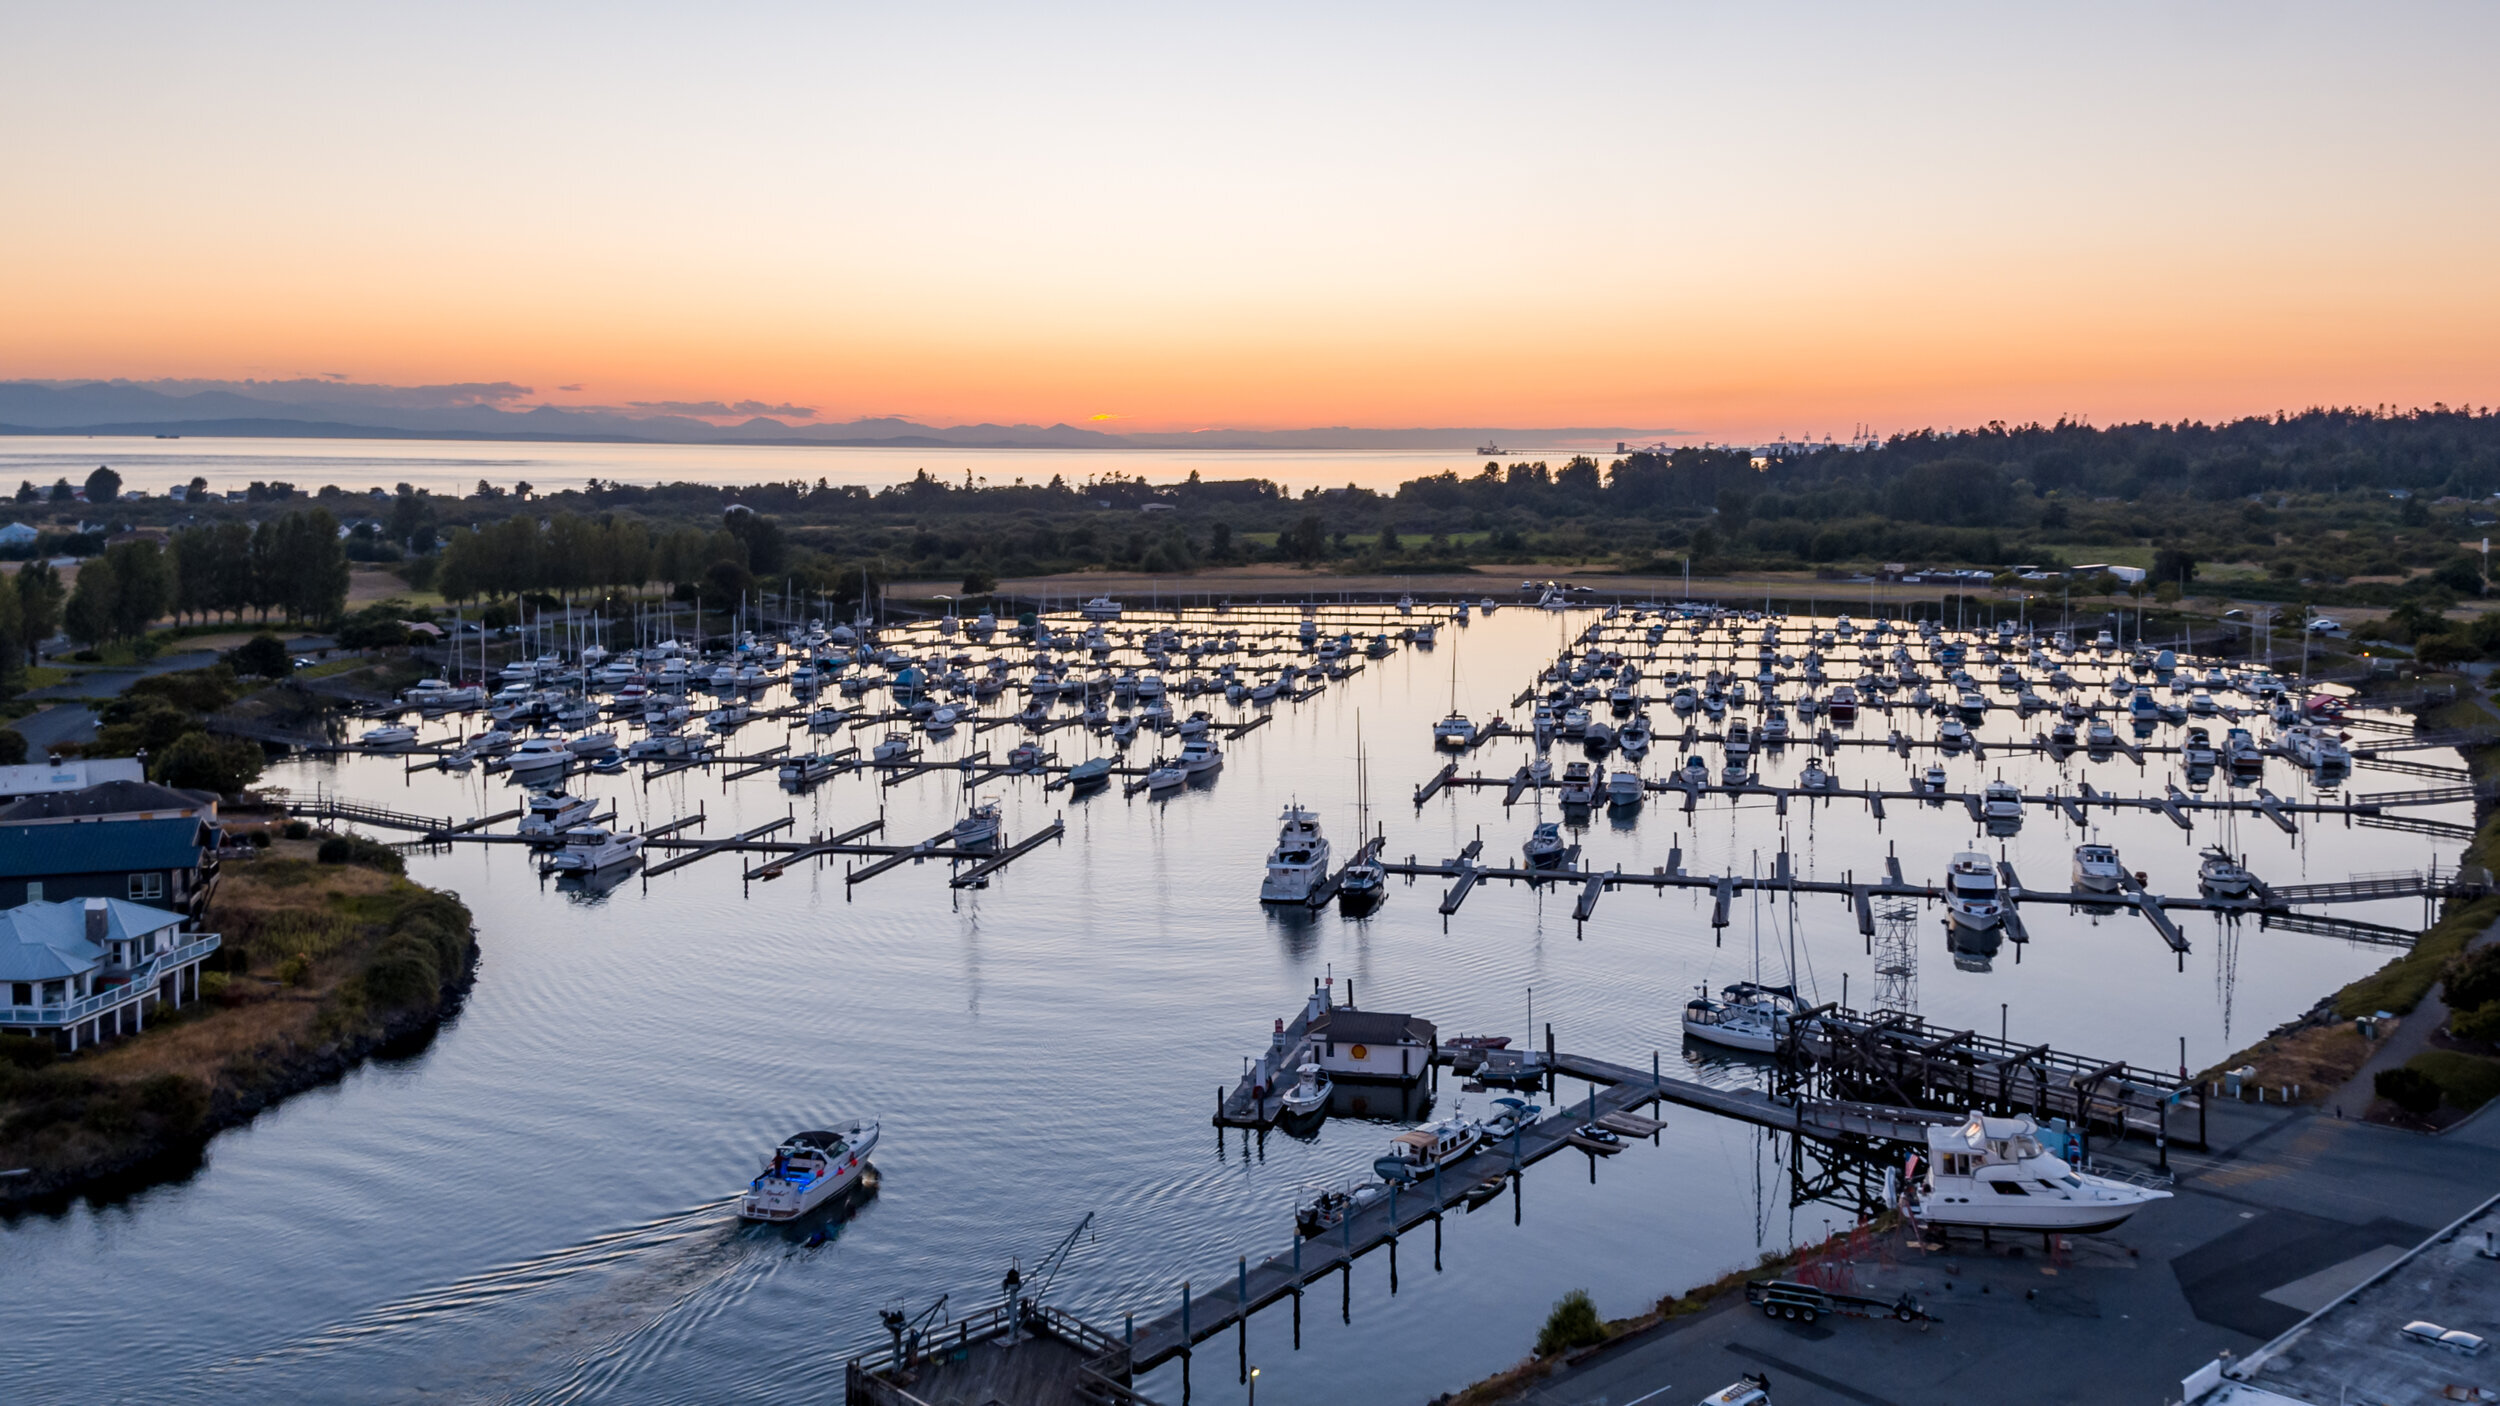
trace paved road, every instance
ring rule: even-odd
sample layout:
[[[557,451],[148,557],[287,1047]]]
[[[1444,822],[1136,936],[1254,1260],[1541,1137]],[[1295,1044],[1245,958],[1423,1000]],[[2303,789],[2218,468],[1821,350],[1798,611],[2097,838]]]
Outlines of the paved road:
[[[2394,1030],[2349,1082],[2326,1100],[2327,1107],[2357,1118],[2375,1102],[2374,1079],[2379,1072],[2401,1066],[2414,1056],[2429,1049],[2431,1035],[2446,1024],[2450,1013],[2435,985],[2412,1011],[2398,1020]],[[2472,951],[2500,940],[2500,922],[2495,922],[2468,943],[2465,951]]]
[[[2036,1240],[1985,1247],[1957,1235],[1942,1252],[1896,1246],[1891,1265],[1860,1265],[1861,1291],[1888,1297],[1906,1288],[1944,1320],[1924,1330],[1884,1320],[1828,1319],[1811,1327],[1766,1319],[1739,1301],[1632,1339],[1516,1398],[1524,1406],[1683,1406],[1751,1371],[1768,1373],[1779,1406],[2046,1403],[2156,1402],[2177,1399],[2180,1380],[2224,1350],[2245,1355],[2386,1261],[2393,1247],[2409,1247],[2500,1189],[2500,1116],[2487,1111],[2437,1138],[2309,1112],[2218,1106],[2211,1115],[2216,1154],[2174,1153],[2179,1193],[2108,1236],[2082,1237],[2065,1263],[2050,1262]]]
[[[97,720],[94,711],[83,704],[63,702],[8,725],[28,740],[30,760],[41,760],[47,751],[66,743],[91,741],[96,737]]]
[[[76,674],[64,683],[28,692],[22,696],[31,699],[99,698],[119,696],[133,683],[144,677],[204,667],[217,662],[218,656],[214,651],[185,651],[161,655],[143,665],[130,668],[99,668]]]

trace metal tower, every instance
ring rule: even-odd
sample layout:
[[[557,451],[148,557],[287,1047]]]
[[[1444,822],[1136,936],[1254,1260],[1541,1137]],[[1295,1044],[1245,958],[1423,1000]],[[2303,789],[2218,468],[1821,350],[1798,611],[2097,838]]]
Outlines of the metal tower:
[[[1917,956],[1916,951],[1917,909],[1911,904],[1901,903],[1879,911],[1874,955],[1877,985],[1873,1006],[1875,1013],[1892,1012],[1917,1014]]]

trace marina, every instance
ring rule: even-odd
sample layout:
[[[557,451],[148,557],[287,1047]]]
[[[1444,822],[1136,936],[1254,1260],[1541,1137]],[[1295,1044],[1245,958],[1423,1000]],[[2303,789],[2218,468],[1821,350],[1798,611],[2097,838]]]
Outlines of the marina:
[[[1260,1364],[1270,1384],[1409,1400],[1414,1382],[1365,1346],[1384,1330],[1451,1344],[1445,1388],[1509,1362],[1561,1287],[1637,1295],[1794,1243],[1881,1200],[1884,1171],[1957,1101],[2063,1122],[2095,1150],[2197,1147],[2207,1096],[2179,1080],[2411,939],[2427,904],[2480,882],[2452,862],[2475,793],[2403,733],[2349,725],[2353,770],[2333,785],[2271,750],[2252,775],[2190,776],[2177,723],[2095,757],[1994,706],[1948,752],[1933,713],[1874,704],[1761,743],[1757,705],[1713,723],[1655,702],[1646,758],[1538,732],[1519,687],[1563,658],[1582,659],[1602,610],[1469,612],[1254,604],[1048,619],[1049,661],[1004,618],[986,641],[892,621],[821,687],[872,676],[830,721],[791,689],[802,649],[781,639],[774,683],[682,691],[684,719],[604,712],[619,685],[583,684],[623,765],[575,752],[528,779],[587,800],[611,838],[641,837],[634,863],[542,881],[516,828],[533,791],[480,748],[467,770],[441,766],[507,723],[455,709],[397,711],[413,739],[370,752],[345,742],[272,770],[296,815],[404,845],[412,871],[476,904],[488,959],[466,1013],[418,1063],[419,1093],[384,1111],[360,1075],[338,1101],[403,1145],[386,1223],[443,1219],[443,1197],[412,1178],[503,1179],[433,1163],[421,1129],[452,1125],[518,1156],[645,1107],[625,1067],[690,1110],[615,1204],[489,1217],[525,1260],[457,1235],[332,1308],[283,1290],[251,1378],[282,1394],[369,1384],[372,1364],[436,1353],[449,1332],[550,1394],[584,1373],[646,1394],[795,1381],[872,1400],[896,1346],[865,1305],[953,1296],[926,1336],[972,1350],[1045,1329],[1069,1381],[1093,1372],[1146,1402],[1181,1402]],[[824,1219],[737,1232],[722,1193],[795,1128],[836,1129],[874,1118],[876,1183]],[[240,1224],[245,1190],[302,1164],[328,1105],[312,1104],[220,1140],[196,1181],[141,1196],[214,1223]],[[1797,987],[1816,1048],[1750,1054],[1683,1037],[1677,1019],[1693,993],[1752,976]],[[1544,1108],[1393,1192],[1373,1165],[1399,1133],[1455,1123],[1502,1126],[1501,1096]],[[2007,914],[1998,950],[1945,923],[1947,861],[1979,849]],[[587,1307],[643,1302],[618,1327],[681,1343],[670,1355],[543,1346],[544,1326]],[[999,1309],[998,1274],[1089,1211],[1097,1220],[1022,1318]],[[1300,804],[1329,848],[1287,901],[1259,901],[1281,815]],[[12,1233],[36,1276],[96,1270],[68,1238],[94,1211]],[[2115,847],[2127,881],[2113,892],[2072,885],[2072,851],[2087,840]],[[508,1059],[540,1070],[526,1128],[489,1114]],[[764,1294],[814,1314],[805,1345],[733,1311]],[[736,719],[709,750],[625,752],[724,712]],[[1380,1188],[1316,1235],[1294,1230],[1316,1193]],[[2204,849],[2247,856],[2245,894],[2200,891]],[[183,1280],[210,1264],[170,1243],[117,1262]],[[1222,762],[1167,788],[1144,783],[1203,735]],[[1594,804],[1562,805],[1568,761],[1592,760]],[[1045,1113],[1002,1139],[982,1132],[998,1102]],[[1691,1207],[1634,1215],[1641,1255],[1612,1254],[1631,1205]],[[1345,1065],[1354,1044],[1403,1062],[1371,1079]],[[1308,1063],[1328,1081],[1306,1112],[1285,1107]],[[1735,720],[1748,723],[1742,781],[1721,779]],[[1684,670],[1679,620],[1644,671]],[[2422,766],[2365,790],[2349,782],[2379,760]],[[1347,1041],[1312,1041],[1315,988]],[[688,1274],[704,1286],[683,1302],[639,1297]],[[1475,729],[1462,749],[1434,736],[1453,710]],[[1450,1043],[1459,1029],[1506,1033],[1508,1049]],[[1362,770],[1402,789],[1365,811]],[[1948,769],[1941,789],[1905,781],[1933,758]],[[907,702],[893,683],[912,667],[933,681]],[[1589,719],[1625,733],[1600,685]],[[1986,813],[2005,781],[2022,823]],[[944,886],[886,877],[935,864]],[[1008,1051],[1064,1051],[1035,1068]]]

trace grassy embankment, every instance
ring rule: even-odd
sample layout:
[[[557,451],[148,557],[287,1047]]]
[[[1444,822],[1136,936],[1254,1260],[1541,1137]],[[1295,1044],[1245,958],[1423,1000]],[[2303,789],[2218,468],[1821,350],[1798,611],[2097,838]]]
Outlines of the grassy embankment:
[[[0,1198],[19,1201],[58,1195],[118,1180],[130,1185],[182,1167],[213,1132],[242,1122],[280,1098],[332,1079],[374,1052],[438,1024],[467,983],[476,950],[468,911],[453,894],[427,889],[400,876],[397,854],[368,842],[347,841],[347,862],[319,863],[320,844],[309,839],[274,843],[260,859],[235,863],[221,876],[208,924],[224,938],[197,1005],[153,1014],[145,1033],[73,1058],[53,1059],[48,1043],[0,1038],[0,1169],[28,1168],[28,1174],[0,1180]]]
[[[2355,1019],[2385,1012],[2407,1018],[2474,942],[2500,918],[2500,895],[2462,902],[2453,901],[2407,952],[2338,991],[2304,1020],[2230,1057],[2199,1078],[2216,1077],[2224,1070],[2253,1065],[2256,1084],[2275,1089],[2299,1087],[2306,1102],[2322,1101],[2355,1076],[2396,1025],[2382,1022],[2379,1042],[2365,1039]],[[2445,1105],[2461,1112],[2474,1110],[2500,1093],[2500,1060],[2466,1049],[2432,1049],[2413,1057],[2405,1064],[2439,1085]],[[2500,721],[2482,701],[2471,695],[2423,715],[2429,728],[2484,729],[2500,727]],[[2500,871],[2500,810],[2485,816],[2460,860],[2461,867]],[[2500,773],[2500,745],[2460,749],[2466,764],[2477,781]]]

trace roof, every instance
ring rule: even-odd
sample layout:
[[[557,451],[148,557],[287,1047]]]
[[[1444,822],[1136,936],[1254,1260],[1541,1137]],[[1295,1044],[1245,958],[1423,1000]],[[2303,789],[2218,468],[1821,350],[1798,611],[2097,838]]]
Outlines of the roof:
[[[79,900],[27,903],[0,913],[0,981],[57,981],[94,968],[103,961],[103,949],[87,939],[87,907],[90,901],[104,905],[107,940],[123,940],[181,925],[184,915],[116,899]]]
[[[74,824],[38,823],[0,824],[0,879],[22,879],[49,876],[188,868],[197,866],[209,838],[209,826],[195,817],[161,819],[92,821]]]
[[[213,797],[137,780],[115,779],[75,790],[38,792],[0,808],[0,824],[41,820],[60,820],[114,816],[161,818],[197,816],[205,809],[213,816]]]
[[[1414,1043],[1428,1045],[1435,1043],[1437,1031],[1433,1022],[1412,1015],[1358,1010],[1340,1006],[1324,1012],[1309,1025],[1309,1032],[1313,1038],[1341,1043],[1379,1044]]]
[[[83,789],[110,780],[144,780],[143,766],[134,757],[71,761],[58,764],[0,766],[0,798],[12,798],[47,792]]]

